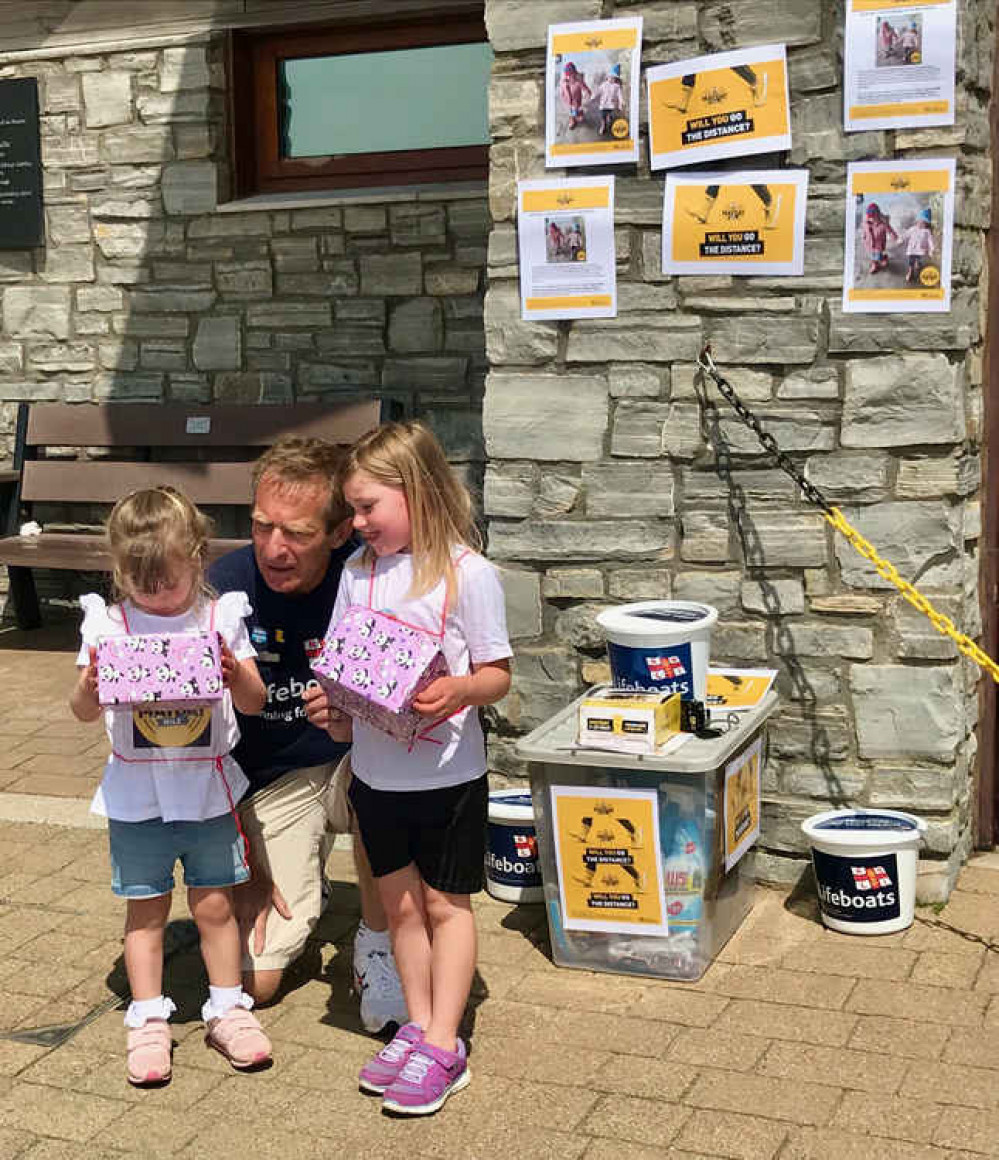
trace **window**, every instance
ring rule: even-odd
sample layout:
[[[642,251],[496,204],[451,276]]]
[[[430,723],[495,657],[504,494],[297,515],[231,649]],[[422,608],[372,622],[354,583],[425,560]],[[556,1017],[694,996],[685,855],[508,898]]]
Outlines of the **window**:
[[[489,78],[492,58],[479,5],[475,14],[414,22],[273,32],[235,32],[232,40],[230,93],[237,196],[293,190],[314,190],[484,179],[487,175]]]

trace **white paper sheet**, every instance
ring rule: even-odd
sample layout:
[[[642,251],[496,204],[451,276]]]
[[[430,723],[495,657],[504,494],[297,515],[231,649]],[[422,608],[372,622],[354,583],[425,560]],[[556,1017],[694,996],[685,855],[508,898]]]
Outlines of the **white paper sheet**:
[[[847,131],[944,125],[955,123],[955,99],[956,0],[847,0],[844,54],[844,126]]]
[[[638,161],[638,103],[642,26],[642,17],[550,25],[549,30],[546,75],[546,167],[614,164]]]
[[[616,317],[617,309],[613,211],[614,201],[614,177],[593,176],[584,178],[535,180],[518,183],[518,232],[522,317],[526,319],[563,319]]]
[[[855,163],[848,165],[843,312],[946,312],[950,309],[955,171],[954,159],[918,160]]]

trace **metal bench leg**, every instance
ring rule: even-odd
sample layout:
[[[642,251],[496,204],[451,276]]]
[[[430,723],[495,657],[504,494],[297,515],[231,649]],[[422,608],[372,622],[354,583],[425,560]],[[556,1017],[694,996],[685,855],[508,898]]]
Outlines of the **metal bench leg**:
[[[18,628],[25,630],[31,630],[40,627],[41,619],[38,598],[31,568],[8,566],[9,592]]]

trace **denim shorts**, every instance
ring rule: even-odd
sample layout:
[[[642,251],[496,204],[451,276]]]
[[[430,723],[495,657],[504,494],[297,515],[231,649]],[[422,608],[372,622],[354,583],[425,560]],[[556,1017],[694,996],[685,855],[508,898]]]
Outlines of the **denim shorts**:
[[[171,893],[174,887],[174,864],[179,859],[183,865],[185,886],[197,888],[229,887],[247,881],[250,876],[243,852],[243,840],[239,834],[232,814],[225,814],[208,820],[166,822],[158,818],[137,822],[108,819],[113,892],[120,897],[133,898],[153,897]]]

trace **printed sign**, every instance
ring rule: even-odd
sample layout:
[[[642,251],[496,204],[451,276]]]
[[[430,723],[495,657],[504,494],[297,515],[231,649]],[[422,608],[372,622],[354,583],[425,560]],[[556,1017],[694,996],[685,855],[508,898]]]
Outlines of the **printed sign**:
[[[211,728],[212,708],[197,709],[155,710],[137,709],[132,712],[133,733],[132,739],[135,750],[158,748],[196,749],[211,746]]]
[[[955,175],[954,159],[854,163],[848,166],[843,312],[944,312],[950,309]]]
[[[844,61],[844,127],[850,131],[954,124],[955,117],[956,1],[946,0],[847,0]]]
[[[683,700],[693,699],[693,664],[690,643],[675,644],[667,647],[650,648],[620,645],[608,640],[607,647],[612,670],[615,675],[614,683],[617,688],[653,690],[680,694]]]
[[[665,936],[669,930],[663,887],[657,791],[603,788],[588,793],[579,786],[550,786],[554,824],[556,857],[563,926],[567,929],[620,932],[629,931]]]
[[[551,25],[548,40],[546,98],[546,167],[561,167],[638,161],[638,98],[642,18],[638,18]]]
[[[615,317],[617,312],[615,255],[613,221],[614,177],[592,177],[581,179],[558,179],[527,181],[518,184],[518,232],[522,315],[523,319],[564,319]]]
[[[799,275],[803,273],[805,212],[808,182],[807,171],[783,170],[773,171],[713,173],[684,176],[669,173],[666,178],[662,241],[662,271],[667,274],[740,274]]]
[[[528,888],[542,886],[542,879],[538,858],[537,837],[528,826],[522,832],[509,825],[490,822],[488,828],[489,838],[486,860],[490,875],[496,882],[511,886]]]
[[[709,669],[707,674],[706,691],[706,706],[713,711],[737,712],[751,709],[760,704],[772,686],[777,674],[774,670]]]
[[[45,240],[37,78],[0,79],[0,249],[25,249],[43,245]]]
[[[890,920],[900,917],[900,905],[896,854],[834,856],[813,848],[814,865],[820,906],[827,917],[852,923],[872,923]]]
[[[648,117],[650,129],[650,165],[653,170],[791,148],[791,137],[785,45],[768,45],[665,64],[647,70]]]
[[[724,792],[725,871],[731,870],[759,837],[760,825],[762,738],[757,738],[754,743],[725,766]]]

